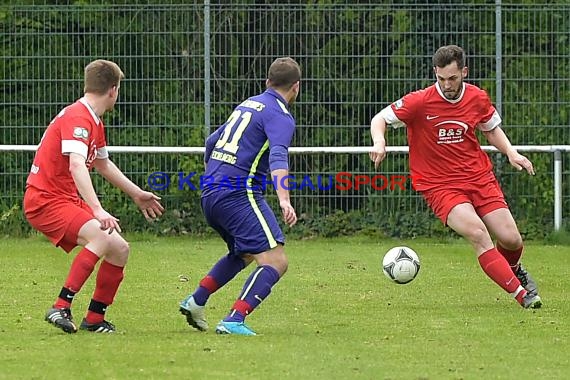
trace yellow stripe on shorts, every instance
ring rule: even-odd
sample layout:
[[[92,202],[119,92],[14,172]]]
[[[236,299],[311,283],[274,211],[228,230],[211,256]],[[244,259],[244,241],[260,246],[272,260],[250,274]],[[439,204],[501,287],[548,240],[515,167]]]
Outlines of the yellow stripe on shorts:
[[[271,232],[271,230],[268,224],[254,198],[252,188],[252,181],[260,159],[263,154],[269,147],[269,141],[266,141],[260,150],[260,151],[253,162],[247,181],[246,192],[251,205],[264,231],[269,243],[271,249],[277,247],[277,243]]]

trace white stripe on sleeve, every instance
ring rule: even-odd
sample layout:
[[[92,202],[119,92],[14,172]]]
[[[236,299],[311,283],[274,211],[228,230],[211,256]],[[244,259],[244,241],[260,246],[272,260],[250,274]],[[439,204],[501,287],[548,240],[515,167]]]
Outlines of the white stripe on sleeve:
[[[479,123],[477,126],[478,129],[484,132],[493,130],[495,128],[500,125],[502,121],[501,118],[496,110],[495,110],[492,116],[487,122],[483,123]]]
[[[63,154],[76,153],[82,156],[86,159],[87,159],[88,150],[88,146],[84,143],[80,141],[76,140],[62,140],[61,146]]]
[[[97,154],[96,158],[99,159],[104,159],[109,157],[109,155],[108,151],[106,147],[102,147],[97,149]]]
[[[391,106],[392,105],[388,105],[388,106],[381,110],[380,113],[381,117],[383,117],[387,124],[392,126],[393,128],[406,127],[405,123],[398,119]]]

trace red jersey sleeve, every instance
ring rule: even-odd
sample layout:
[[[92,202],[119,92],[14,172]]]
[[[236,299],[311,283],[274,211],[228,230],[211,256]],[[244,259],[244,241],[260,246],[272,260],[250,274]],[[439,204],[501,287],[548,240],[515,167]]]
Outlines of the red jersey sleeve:
[[[479,89],[479,99],[480,97],[479,103],[481,106],[481,119],[476,126],[478,130],[485,131],[489,131],[500,125],[501,121],[502,121],[498,113],[495,108],[492,104],[489,96],[485,90]]]
[[[391,104],[391,108],[397,120],[394,120],[391,124],[396,127],[399,126],[398,121],[402,123],[407,126],[410,126],[411,122],[416,119],[417,115],[421,113],[423,109],[423,103],[424,91],[422,90],[409,93],[400,99],[395,102]]]
[[[409,127],[413,124],[413,120],[417,118],[417,116],[423,109],[424,90],[420,90],[408,94],[386,107],[381,111],[381,115],[388,124],[395,128],[402,127]]]
[[[108,158],[109,155],[107,149],[107,144],[105,136],[104,127],[104,126],[101,121],[101,124],[99,132],[96,139],[97,153],[96,157],[97,159],[101,159]]]
[[[89,145],[93,131],[93,124],[87,119],[80,116],[67,118],[61,126],[61,153],[65,154],[74,153],[80,154],[82,156],[87,159],[88,155]]]

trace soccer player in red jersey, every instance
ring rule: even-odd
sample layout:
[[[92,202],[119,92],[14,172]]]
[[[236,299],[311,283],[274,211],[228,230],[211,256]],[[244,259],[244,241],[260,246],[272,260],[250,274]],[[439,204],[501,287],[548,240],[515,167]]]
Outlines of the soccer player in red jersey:
[[[85,66],[84,87],[84,96],[60,111],[47,128],[40,142],[27,180],[24,198],[24,213],[30,224],[49,238],[51,242],[69,252],[78,245],[83,247],[74,258],[67,278],[54,304],[47,312],[45,318],[48,322],[68,333],[77,333],[77,327],[71,316],[71,303],[93,271],[99,259],[103,259],[97,272],[95,289],[86,315],[79,328],[87,331],[98,332],[114,332],[115,327],[104,319],[107,307],[112,304],[123,277],[123,272],[129,253],[129,245],[120,234],[119,220],[104,209],[98,199],[88,171],[93,167],[107,180],[130,196],[141,210],[148,221],[162,215],[163,208],[157,196],[140,188],[125,176],[108,157],[102,114],[113,109],[119,93],[120,81],[125,77],[117,63],[105,60],[96,60]]]
[[[489,156],[480,148],[475,129],[481,131],[489,143],[508,157],[510,163],[518,170],[525,169],[529,174],[534,175],[533,165],[527,158],[516,151],[501,128],[501,119],[485,90],[464,82],[468,72],[463,48],[453,45],[439,47],[433,57],[433,68],[436,78],[436,83],[424,89],[410,93],[380,111],[371,119],[371,135],[374,143],[369,156],[377,168],[386,155],[385,131],[388,125],[406,127],[409,150],[409,162],[414,188],[421,193],[433,211],[444,223],[469,241],[474,248],[483,271],[504,290],[509,293],[525,308],[539,308],[542,304],[535,281],[520,264],[523,248],[523,241],[494,174]],[[495,247],[491,235],[497,239]]]

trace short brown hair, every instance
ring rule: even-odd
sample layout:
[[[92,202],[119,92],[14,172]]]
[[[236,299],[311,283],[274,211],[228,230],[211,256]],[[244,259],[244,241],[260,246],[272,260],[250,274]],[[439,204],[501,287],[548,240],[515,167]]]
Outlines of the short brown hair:
[[[289,57],[282,57],[274,60],[269,68],[268,73],[269,86],[272,87],[288,89],[294,84],[300,80],[301,76],[301,70],[299,64],[293,59]]]
[[[456,45],[447,45],[439,48],[434,54],[432,60],[434,67],[438,67],[442,68],[454,62],[456,62],[459,69],[464,69],[466,62],[465,53],[463,49]]]
[[[103,95],[110,89],[115,86],[118,86],[120,81],[124,78],[124,74],[118,65],[111,61],[99,59],[89,63],[85,68],[84,73],[84,93],[94,93],[99,95]]]

